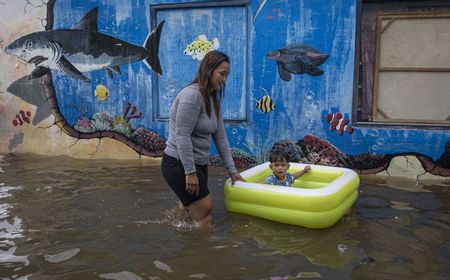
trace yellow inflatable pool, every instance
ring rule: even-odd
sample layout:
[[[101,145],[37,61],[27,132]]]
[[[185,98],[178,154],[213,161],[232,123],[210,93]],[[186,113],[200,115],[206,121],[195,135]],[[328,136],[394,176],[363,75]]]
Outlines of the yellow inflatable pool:
[[[240,173],[248,182],[236,182],[233,187],[229,178],[225,183],[224,188],[226,209],[231,212],[241,213],[279,222],[311,228],[324,228],[332,226],[342,217],[355,201],[358,195],[359,177],[353,170],[344,168],[315,165],[311,165],[311,171],[298,178],[291,187],[276,186],[264,184],[266,178],[272,172],[269,166],[269,161]],[[307,164],[291,163],[289,171],[291,173],[303,168]]]

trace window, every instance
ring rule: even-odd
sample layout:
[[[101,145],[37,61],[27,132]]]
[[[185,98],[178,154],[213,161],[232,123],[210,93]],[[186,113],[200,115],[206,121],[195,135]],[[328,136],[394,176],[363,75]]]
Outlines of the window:
[[[361,20],[359,36],[360,45],[359,54],[357,108],[357,122],[373,122],[391,124],[417,124],[450,126],[450,1],[361,1]]]
[[[160,21],[165,21],[162,31],[159,52],[159,56],[163,72],[162,77],[152,79],[154,119],[164,121],[168,119],[171,102],[179,91],[194,79],[201,59],[197,59],[194,55],[184,53],[187,46],[202,38],[210,43],[217,41],[218,50],[226,53],[230,58],[231,68],[225,94],[226,98],[222,102],[222,108],[224,119],[228,121],[243,122],[247,120],[248,103],[248,70],[249,36],[248,27],[250,11],[250,1],[246,0],[218,1],[154,5],[150,6],[153,29]]]

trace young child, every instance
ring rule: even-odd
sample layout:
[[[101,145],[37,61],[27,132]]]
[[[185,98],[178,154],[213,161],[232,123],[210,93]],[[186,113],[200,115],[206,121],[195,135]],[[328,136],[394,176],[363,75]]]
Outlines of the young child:
[[[284,152],[280,151],[270,152],[269,160],[270,162],[270,168],[272,169],[273,173],[267,177],[265,183],[267,184],[283,186],[287,186],[287,187],[291,186],[297,178],[301,176],[305,173],[310,171],[311,167],[308,165],[303,169],[296,172],[292,174],[287,171],[290,165],[289,162],[289,156]]]

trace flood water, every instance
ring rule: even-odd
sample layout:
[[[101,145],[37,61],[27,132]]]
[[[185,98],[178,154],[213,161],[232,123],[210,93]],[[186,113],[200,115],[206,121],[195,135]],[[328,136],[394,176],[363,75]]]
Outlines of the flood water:
[[[222,185],[226,176],[221,167],[210,167],[210,186],[215,205],[213,232],[200,232],[176,210],[176,198],[165,184],[157,163],[132,161],[92,160],[77,160],[64,157],[41,157],[33,155],[7,155],[0,157],[0,279],[123,279],[127,280],[150,279],[312,279],[450,279],[450,185],[430,186],[417,193],[378,185],[361,184],[358,200],[349,212],[335,225],[325,230],[314,230],[272,222],[249,216],[229,213],[225,210]]]

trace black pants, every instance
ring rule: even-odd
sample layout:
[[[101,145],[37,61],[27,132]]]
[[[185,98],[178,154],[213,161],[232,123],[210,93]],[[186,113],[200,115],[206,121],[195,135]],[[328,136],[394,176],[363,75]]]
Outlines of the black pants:
[[[209,194],[209,190],[207,186],[208,176],[208,170],[207,165],[196,165],[197,174],[199,182],[199,194],[189,194],[186,190],[186,177],[184,168],[180,160],[170,156],[164,153],[162,159],[161,168],[162,174],[168,184],[178,197],[183,205],[187,206],[192,203],[205,197]]]

